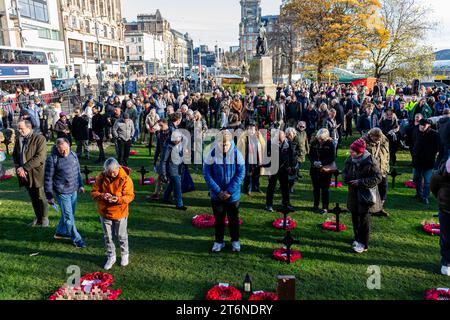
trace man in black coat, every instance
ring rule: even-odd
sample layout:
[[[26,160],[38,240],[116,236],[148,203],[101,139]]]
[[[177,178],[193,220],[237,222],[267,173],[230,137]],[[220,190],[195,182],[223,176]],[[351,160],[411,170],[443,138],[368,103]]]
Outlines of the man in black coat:
[[[421,119],[419,125],[419,131],[414,142],[413,155],[414,181],[416,185],[416,194],[415,198],[421,200],[424,204],[429,204],[430,184],[432,173],[435,163],[437,154],[439,150],[439,135],[435,130],[431,129],[431,121],[429,120]]]
[[[94,115],[92,119],[92,128],[94,139],[96,141],[99,151],[99,157],[97,161],[97,163],[102,163],[106,160],[105,158],[105,154],[103,146],[103,142],[105,137],[106,121],[106,116],[100,113],[100,110],[96,108],[93,108]]]
[[[442,260],[441,261],[442,267],[441,272],[443,275],[450,276],[450,158],[447,162],[443,161],[438,170],[433,176],[431,182],[431,189],[438,201],[440,214],[439,214],[441,237],[440,243]]]
[[[217,89],[214,93],[213,97],[210,98],[209,103],[209,121],[208,125],[210,128],[214,128],[217,126],[218,118],[218,114],[220,107],[221,100],[220,98],[220,94],[218,90]]]
[[[85,115],[81,115],[81,111],[78,107],[74,112],[74,117],[72,121],[72,134],[76,142],[77,147],[76,152],[79,159],[84,155],[86,159],[89,159],[89,131],[88,127],[89,121],[88,117]]]
[[[277,172],[270,175],[266,198],[266,210],[273,213],[273,200],[276,187],[278,180],[280,181],[280,186],[282,197],[282,211],[294,212],[295,208],[290,204],[289,183],[288,177],[294,173],[297,160],[295,154],[294,149],[291,143],[287,138],[285,133],[283,131],[279,131],[278,140],[279,151],[278,155],[271,155],[274,156],[278,156],[279,164]],[[274,170],[270,167],[270,171]]]

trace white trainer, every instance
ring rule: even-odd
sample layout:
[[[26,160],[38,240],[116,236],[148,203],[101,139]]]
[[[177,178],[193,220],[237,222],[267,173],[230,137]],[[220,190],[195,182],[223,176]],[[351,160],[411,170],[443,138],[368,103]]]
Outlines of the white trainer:
[[[225,249],[225,244],[223,243],[219,243],[215,242],[212,249],[212,252],[220,252],[224,247]]]
[[[104,266],[105,271],[106,270],[110,270],[116,262],[116,257],[108,257],[108,259]]]
[[[364,245],[360,243],[359,243],[352,249],[357,253],[362,253],[366,251],[368,250],[366,250]]]
[[[441,274],[443,275],[450,276],[450,267],[448,266],[442,266],[441,270]]]
[[[128,266],[129,262],[129,255],[123,255],[121,258],[121,267],[125,267]]]
[[[234,242],[232,242],[232,251],[235,252],[240,252],[241,250],[240,242],[238,241]]]
[[[360,242],[354,241],[352,245],[353,248],[355,248],[359,243]]]

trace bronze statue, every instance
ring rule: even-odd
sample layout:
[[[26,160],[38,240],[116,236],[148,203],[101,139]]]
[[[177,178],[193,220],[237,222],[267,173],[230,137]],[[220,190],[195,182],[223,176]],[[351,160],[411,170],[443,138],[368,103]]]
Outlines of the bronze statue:
[[[262,56],[267,54],[268,50],[267,37],[267,32],[265,27],[263,23],[261,23],[258,33],[257,44],[256,48],[257,54],[258,56]]]

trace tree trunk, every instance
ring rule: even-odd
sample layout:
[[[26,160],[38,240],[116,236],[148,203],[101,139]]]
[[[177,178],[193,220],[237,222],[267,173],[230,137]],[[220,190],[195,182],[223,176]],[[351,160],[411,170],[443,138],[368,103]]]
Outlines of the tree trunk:
[[[322,61],[319,61],[317,68],[317,80],[319,84],[322,82],[323,78],[323,66]]]

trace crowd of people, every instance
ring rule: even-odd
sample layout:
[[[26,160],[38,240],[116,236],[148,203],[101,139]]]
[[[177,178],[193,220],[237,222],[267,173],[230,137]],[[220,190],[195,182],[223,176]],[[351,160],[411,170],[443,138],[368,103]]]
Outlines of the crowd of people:
[[[349,189],[347,206],[352,215],[355,236],[352,249],[359,254],[369,249],[370,216],[390,216],[385,209],[388,192],[388,175],[397,163],[398,150],[409,150],[412,158],[412,174],[416,187],[416,199],[428,205],[431,191],[438,197],[441,214],[442,273],[449,275],[450,253],[448,193],[449,184],[450,126],[449,92],[437,87],[428,89],[396,86],[379,82],[372,88],[337,83],[329,84],[299,82],[292,85],[280,84],[274,97],[252,91],[234,93],[216,86],[207,94],[193,91],[188,81],[181,79],[163,80],[147,79],[137,93],[122,96],[111,86],[104,97],[96,99],[91,95],[70,114],[62,111],[59,103],[45,104],[37,91],[33,95],[26,89],[18,93],[16,110],[0,103],[2,127],[10,128],[16,115],[18,132],[14,152],[14,161],[20,184],[28,190],[36,216],[32,225],[48,226],[48,205],[58,203],[63,215],[54,238],[70,238],[80,249],[86,246],[75,226],[74,220],[77,192],[84,192],[78,159],[90,159],[92,142],[98,147],[98,163],[104,164],[104,170],[97,178],[91,194],[97,203],[103,227],[108,256],[105,269],[110,269],[116,261],[113,237],[117,237],[121,247],[122,266],[128,265],[127,217],[129,204],[134,200],[133,186],[128,165],[131,147],[139,143],[146,145],[153,160],[153,167],[158,176],[153,193],[146,198],[150,201],[161,200],[170,204],[172,195],[176,210],[187,210],[182,198],[192,160],[200,158],[200,163],[194,161],[194,171],[201,164],[216,221],[215,240],[212,251],[219,252],[225,247],[224,238],[225,218],[228,217],[233,251],[240,252],[239,229],[239,203],[241,194],[263,193],[260,183],[261,176],[268,176],[265,210],[274,212],[274,198],[280,181],[281,211],[296,212],[291,200],[296,185],[303,179],[301,172],[307,159],[313,190],[311,211],[326,215],[330,209],[330,186],[333,174],[338,170],[337,161],[338,150],[351,139],[350,156],[346,161],[342,176]],[[114,144],[116,157],[106,159],[104,143]],[[211,146],[202,139],[210,133],[212,129],[216,129]],[[57,141],[48,157],[46,143],[54,137]],[[76,152],[71,151],[71,145],[76,145]]]

